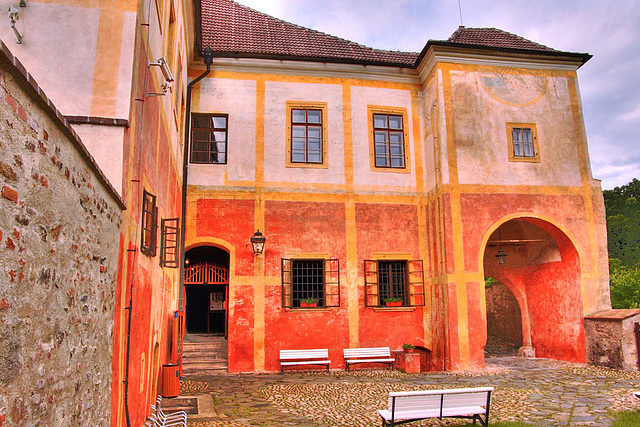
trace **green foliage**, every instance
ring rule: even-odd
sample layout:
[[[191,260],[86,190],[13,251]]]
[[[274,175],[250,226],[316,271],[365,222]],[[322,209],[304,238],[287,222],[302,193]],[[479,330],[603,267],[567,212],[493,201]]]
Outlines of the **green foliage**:
[[[384,298],[383,302],[401,302],[402,300],[402,298],[398,297],[386,297],[388,298]]]
[[[497,280],[490,276],[486,278],[485,279],[485,287],[491,287],[493,284],[497,283]]]
[[[412,345],[407,343],[404,343],[402,346],[405,351],[411,349],[416,348]]]
[[[612,414],[614,421],[611,427],[634,427],[640,425],[640,412],[634,411],[625,411],[623,412],[617,412]]]
[[[621,187],[617,187],[612,190],[603,190],[606,211],[609,249],[609,257],[621,260],[623,265],[629,267],[634,267],[640,265],[640,205],[637,200],[640,199],[640,180],[634,179],[629,183]]]
[[[640,269],[637,267],[628,267],[622,264],[621,260],[613,258],[609,261],[610,275],[610,281],[611,299],[612,307],[617,309],[626,308],[640,308]]]

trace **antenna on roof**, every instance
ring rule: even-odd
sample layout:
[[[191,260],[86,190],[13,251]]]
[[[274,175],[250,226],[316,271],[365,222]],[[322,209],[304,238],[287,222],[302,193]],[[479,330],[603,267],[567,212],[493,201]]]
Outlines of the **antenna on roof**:
[[[459,11],[460,19],[460,26],[463,27],[464,27],[462,14],[461,1],[462,0],[458,0]]]

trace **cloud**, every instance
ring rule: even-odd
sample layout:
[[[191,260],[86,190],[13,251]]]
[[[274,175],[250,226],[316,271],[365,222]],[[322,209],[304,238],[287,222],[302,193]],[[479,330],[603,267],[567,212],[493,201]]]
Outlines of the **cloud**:
[[[640,118],[640,105],[638,105],[635,109],[626,113],[621,115],[618,119],[625,122],[639,120]]]

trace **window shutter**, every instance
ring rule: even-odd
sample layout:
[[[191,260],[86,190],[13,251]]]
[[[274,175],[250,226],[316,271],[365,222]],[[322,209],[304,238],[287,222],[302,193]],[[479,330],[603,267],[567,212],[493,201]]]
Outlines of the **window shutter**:
[[[408,270],[409,290],[410,306],[425,306],[424,276],[423,269],[423,260],[412,260],[407,262]]]
[[[163,219],[161,223],[161,243],[160,264],[162,267],[173,268],[179,268],[179,238],[178,240],[179,233],[178,218],[170,218],[168,219]]]
[[[340,284],[339,259],[324,259],[324,281],[325,303],[325,307],[340,307]]]
[[[158,225],[158,208],[156,205],[156,200],[154,196],[153,205],[153,211],[151,229],[151,237],[150,256],[154,257],[157,253],[157,247]]]
[[[375,307],[379,306],[378,272],[378,262],[374,260],[365,260],[364,263],[365,289],[365,307]]]
[[[291,259],[281,259],[282,288],[282,306],[285,308],[293,308],[292,276],[292,264]]]

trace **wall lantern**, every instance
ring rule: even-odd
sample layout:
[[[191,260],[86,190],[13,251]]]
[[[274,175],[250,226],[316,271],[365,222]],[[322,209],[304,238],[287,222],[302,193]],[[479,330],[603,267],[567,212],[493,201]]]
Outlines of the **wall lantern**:
[[[498,264],[502,265],[505,264],[506,258],[508,255],[505,251],[500,248],[495,256],[498,260]]]
[[[258,229],[250,239],[251,244],[253,248],[254,255],[257,255],[262,254],[266,240],[266,238]]]

